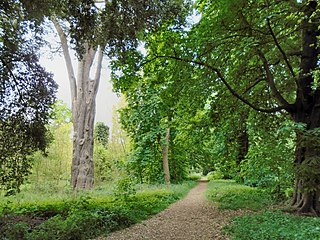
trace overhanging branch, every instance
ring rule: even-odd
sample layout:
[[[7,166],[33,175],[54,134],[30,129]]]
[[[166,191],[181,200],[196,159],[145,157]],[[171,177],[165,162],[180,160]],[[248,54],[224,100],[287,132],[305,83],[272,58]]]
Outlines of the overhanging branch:
[[[273,75],[269,66],[268,62],[266,58],[260,49],[258,50],[257,51],[258,55],[262,61],[265,72],[266,72],[267,82],[270,87],[272,93],[275,98],[280,105],[284,106],[285,109],[289,111],[293,110],[291,108],[290,102],[289,104],[280,93],[277,88],[275,84]]]
[[[244,91],[242,95],[244,95],[245,94],[257,85],[262,81],[266,80],[262,78],[261,78],[257,80],[250,86]]]
[[[291,65],[285,52],[282,48],[272,28],[270,23],[270,19],[268,18],[267,17],[267,22],[268,28],[275,43],[280,52],[281,53],[286,64],[289,69],[290,72],[293,77],[297,77],[296,76],[294,72],[293,67]]]
[[[289,105],[280,106],[268,109],[266,108],[260,108],[256,106],[240,95],[234,90],[226,80],[222,73],[219,69],[212,66],[204,62],[196,60],[188,59],[181,58],[176,56],[156,56],[155,58],[150,61],[157,59],[158,58],[168,58],[184,62],[196,64],[196,65],[203,66],[211,70],[216,73],[219,78],[227,88],[232,95],[253,109],[260,112],[271,113],[277,112],[283,110],[291,111],[291,107],[290,103]]]

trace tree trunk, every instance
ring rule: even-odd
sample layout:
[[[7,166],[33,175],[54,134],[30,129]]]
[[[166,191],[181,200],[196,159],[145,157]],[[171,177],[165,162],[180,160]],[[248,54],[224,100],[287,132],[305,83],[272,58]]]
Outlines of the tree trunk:
[[[316,90],[312,89],[315,81],[313,73],[317,66],[318,60],[318,51],[317,38],[319,35],[319,23],[314,14],[318,5],[317,1],[311,1],[304,7],[304,17],[301,24],[302,32],[302,55],[300,65],[300,74],[297,83],[297,93],[295,107],[295,112],[291,114],[296,123],[303,123],[307,126],[305,130],[297,133],[296,155],[295,164],[296,171],[295,182],[295,188],[292,203],[297,209],[299,213],[314,215],[319,213],[320,172],[319,168],[320,162],[320,150],[318,144],[319,137],[316,132],[311,131],[320,127],[320,90],[318,86]]]
[[[320,149],[318,145],[320,136],[316,134],[312,134],[311,130],[316,129],[310,126],[309,125],[308,130],[297,133],[296,155],[295,164],[296,173],[295,177],[294,196],[293,194],[292,204],[297,210],[300,214],[314,215],[318,215],[320,208],[319,202],[320,186],[320,171],[319,167],[320,163]],[[318,116],[317,123],[320,119],[320,109],[317,109]]]
[[[237,169],[237,173],[242,182],[244,182],[244,176],[242,176],[241,171],[241,164],[242,162],[245,158],[248,152],[249,148],[249,137],[246,126],[244,124],[239,135],[237,140],[238,142],[238,147],[239,151],[238,154],[236,161]]]
[[[170,176],[169,165],[168,158],[169,150],[170,132],[170,128],[168,128],[166,134],[165,145],[162,152],[163,158],[163,168],[165,176],[165,180],[166,184],[170,184]]]
[[[240,120],[240,124],[237,141],[238,141],[239,151],[236,163],[239,169],[240,169],[241,162],[244,160],[248,152],[249,148],[249,137],[248,133],[247,128],[248,110],[244,110],[241,114]]]
[[[318,215],[320,208],[319,202],[320,186],[320,147],[319,145],[320,137],[319,133],[314,130],[320,127],[320,91],[316,90],[314,94],[313,105],[310,114],[301,113],[296,116],[296,121],[301,123],[301,122],[306,124],[306,130],[297,132],[296,154],[295,163],[296,172],[294,193],[292,201],[292,205],[297,208],[298,212],[300,213],[312,215]]]
[[[94,48],[88,43],[84,43],[83,46],[84,51],[78,63],[78,75],[76,79],[70,55],[66,36],[61,27],[56,19],[52,19],[52,20],[60,38],[68,73],[71,92],[72,102],[73,139],[73,153],[71,175],[71,182],[73,189],[88,189],[93,187],[94,179],[93,147],[94,139],[93,135],[94,127],[95,110],[96,106],[95,101],[100,79],[103,55],[103,48]],[[91,69],[97,52],[98,52],[97,63],[94,79],[90,78]]]
[[[73,151],[72,166],[72,172],[71,181],[73,188],[92,188],[94,181],[94,173],[93,150],[93,145],[94,141],[93,134],[94,125],[95,107],[95,101],[92,99],[88,99],[83,93],[81,98],[80,96],[77,102],[77,107],[78,111],[75,117],[73,117],[74,121]]]

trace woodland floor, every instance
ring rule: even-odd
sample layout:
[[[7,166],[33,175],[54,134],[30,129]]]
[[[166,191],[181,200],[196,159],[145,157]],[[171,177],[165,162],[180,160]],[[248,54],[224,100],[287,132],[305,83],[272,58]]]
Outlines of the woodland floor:
[[[197,186],[192,189],[185,198],[173,204],[165,210],[149,219],[128,228],[113,233],[107,237],[100,237],[95,240],[149,240],[153,239],[162,240],[206,240],[213,239],[217,240],[228,239],[221,231],[224,226],[229,222],[231,217],[240,215],[245,212],[242,210],[235,211],[229,210],[219,210],[215,204],[207,200],[204,194],[207,187],[207,182],[200,182]]]

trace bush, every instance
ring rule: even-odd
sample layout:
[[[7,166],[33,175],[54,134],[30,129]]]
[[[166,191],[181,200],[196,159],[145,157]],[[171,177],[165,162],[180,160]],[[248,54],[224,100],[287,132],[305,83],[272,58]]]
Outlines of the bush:
[[[207,179],[210,181],[215,180],[219,180],[224,178],[224,175],[220,170],[216,170],[216,171],[209,172],[207,175]]]
[[[192,181],[196,181],[200,179],[201,179],[202,175],[198,173],[192,173],[188,175],[187,178],[187,179]]]
[[[320,239],[319,235],[320,227],[320,218],[306,217],[294,216],[278,211],[267,211],[262,213],[246,216],[236,217],[231,224],[224,229],[225,233],[227,233],[231,240],[272,240],[274,239],[289,240]]]

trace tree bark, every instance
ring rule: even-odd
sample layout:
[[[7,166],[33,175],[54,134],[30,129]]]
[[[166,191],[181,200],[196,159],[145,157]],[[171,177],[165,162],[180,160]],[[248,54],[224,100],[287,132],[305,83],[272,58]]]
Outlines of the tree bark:
[[[304,13],[304,17],[301,24],[302,30],[302,55],[300,65],[300,74],[297,83],[298,87],[295,106],[295,111],[292,115],[296,123],[305,123],[306,129],[297,133],[296,154],[295,165],[296,169],[295,184],[295,189],[292,201],[292,205],[296,207],[299,213],[314,215],[319,213],[320,169],[319,171],[320,157],[320,149],[315,140],[320,137],[310,131],[320,127],[320,88],[313,89],[314,78],[313,71],[316,69],[318,61],[318,47],[317,38],[319,35],[319,22],[314,15],[318,6],[317,1],[311,1],[305,6]]]
[[[56,19],[52,19],[53,22],[60,38],[68,73],[70,85],[72,102],[73,141],[73,151],[71,175],[71,182],[73,189],[88,189],[93,187],[94,179],[93,147],[94,139],[93,135],[96,106],[95,100],[99,85],[102,65],[103,53],[102,48],[94,48],[87,43],[83,44],[84,52],[81,59],[78,62],[78,73],[77,78],[75,77],[66,36],[61,27]],[[90,74],[95,57],[97,51],[98,53],[96,71],[93,79],[90,78]]]
[[[169,163],[168,159],[169,151],[170,133],[170,128],[168,127],[166,134],[165,145],[162,152],[163,158],[163,168],[165,176],[165,180],[166,184],[170,184],[170,176]]]
[[[241,162],[244,160],[248,152],[249,148],[249,137],[247,129],[248,110],[246,110],[241,113],[240,122],[240,126],[237,139],[239,148],[239,152],[238,154],[236,163],[240,170],[240,168]]]

